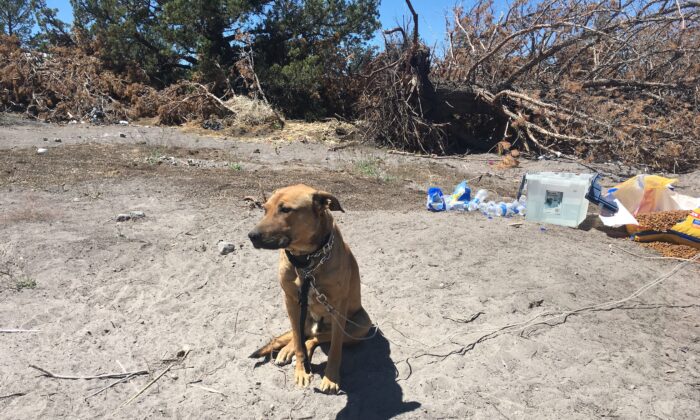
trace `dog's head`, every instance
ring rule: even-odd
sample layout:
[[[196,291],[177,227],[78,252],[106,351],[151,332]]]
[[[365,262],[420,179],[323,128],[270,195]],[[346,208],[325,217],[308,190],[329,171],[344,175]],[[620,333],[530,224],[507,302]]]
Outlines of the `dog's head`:
[[[255,248],[270,249],[290,249],[302,252],[312,252],[321,244],[317,243],[329,233],[333,226],[332,217],[327,210],[344,212],[336,197],[329,193],[323,191],[319,191],[305,185],[296,185],[276,190],[263,207],[265,212],[264,217],[248,235]]]

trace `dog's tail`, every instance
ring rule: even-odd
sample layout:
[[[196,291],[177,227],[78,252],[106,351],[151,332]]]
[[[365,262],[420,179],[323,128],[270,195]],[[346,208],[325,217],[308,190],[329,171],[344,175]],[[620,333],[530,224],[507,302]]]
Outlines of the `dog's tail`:
[[[293,339],[293,334],[291,330],[273,339],[267,344],[254,352],[248,357],[253,358],[257,358],[270,356],[272,352],[277,351],[281,349],[289,343]]]

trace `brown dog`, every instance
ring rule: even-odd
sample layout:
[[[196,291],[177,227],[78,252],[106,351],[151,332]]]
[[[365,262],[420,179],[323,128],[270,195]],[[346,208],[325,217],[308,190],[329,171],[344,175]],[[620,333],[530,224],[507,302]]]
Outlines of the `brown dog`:
[[[254,358],[268,356],[279,350],[274,363],[283,364],[291,362],[292,356],[296,356],[295,381],[299,386],[309,386],[311,373],[307,371],[313,351],[321,343],[331,341],[326,369],[320,388],[322,392],[335,393],[339,391],[342,345],[356,343],[366,336],[372,324],[361,303],[359,270],[355,259],[334,222],[330,211],[343,211],[337,199],[331,194],[302,185],[296,185],[277,190],[264,205],[265,216],[248,235],[255,248],[280,249],[279,270],[279,279],[285,294],[285,302],[292,330],[276,338],[252,354]],[[310,314],[304,325],[305,344],[300,341],[302,309],[300,295],[305,278],[308,282],[308,310]]]

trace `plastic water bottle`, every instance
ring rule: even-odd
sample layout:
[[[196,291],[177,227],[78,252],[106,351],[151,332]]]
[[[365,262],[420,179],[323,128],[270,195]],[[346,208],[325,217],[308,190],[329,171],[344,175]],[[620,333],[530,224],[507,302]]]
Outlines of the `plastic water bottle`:
[[[485,204],[485,211],[484,213],[490,218],[496,217],[499,215],[500,211],[499,206],[493,201],[489,201],[489,202]]]
[[[481,204],[484,202],[488,195],[488,191],[483,189],[482,189],[478,191],[474,197],[469,203],[467,209],[469,211],[474,211],[478,209],[480,209]]]
[[[525,216],[527,211],[526,204],[527,200],[526,196],[522,195],[518,201],[514,202],[516,205],[517,214],[524,216]]]
[[[454,201],[452,197],[447,197],[445,200],[446,205],[446,209],[449,211],[463,211],[467,210],[467,202],[465,201]]]

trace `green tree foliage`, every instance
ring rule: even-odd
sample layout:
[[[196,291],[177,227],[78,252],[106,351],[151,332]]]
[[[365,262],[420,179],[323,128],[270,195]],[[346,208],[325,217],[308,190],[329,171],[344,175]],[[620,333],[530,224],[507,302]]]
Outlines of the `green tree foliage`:
[[[17,37],[21,42],[25,43],[29,41],[32,28],[34,24],[34,15],[33,17],[34,3],[32,0],[0,0],[0,32],[5,35]]]
[[[354,93],[352,76],[357,65],[369,58],[365,42],[370,39],[378,26],[378,0],[338,1],[328,0],[279,0],[268,10],[263,20],[255,29],[255,51],[261,56],[257,61],[257,70],[270,93],[285,110],[292,111],[292,116],[314,117],[334,112],[347,113],[347,103],[353,99]]]
[[[256,70],[271,99],[292,116],[316,115],[343,110],[343,106],[329,106],[347,96],[344,91],[353,85],[347,79],[355,66],[367,56],[366,42],[378,27],[378,0],[72,0],[75,30],[90,41],[92,50],[112,69],[123,72],[136,65],[145,70],[153,82],[165,85],[184,77],[190,77],[211,85],[216,93],[222,93],[229,86],[234,85],[240,75],[235,64],[245,51],[252,49]],[[331,80],[344,78],[333,86]]]
[[[45,50],[52,46],[66,47],[74,45],[71,33],[70,25],[62,21],[57,17],[58,9],[48,7],[45,0],[34,0],[33,12],[38,29],[38,33],[32,38],[31,43],[40,50]]]

